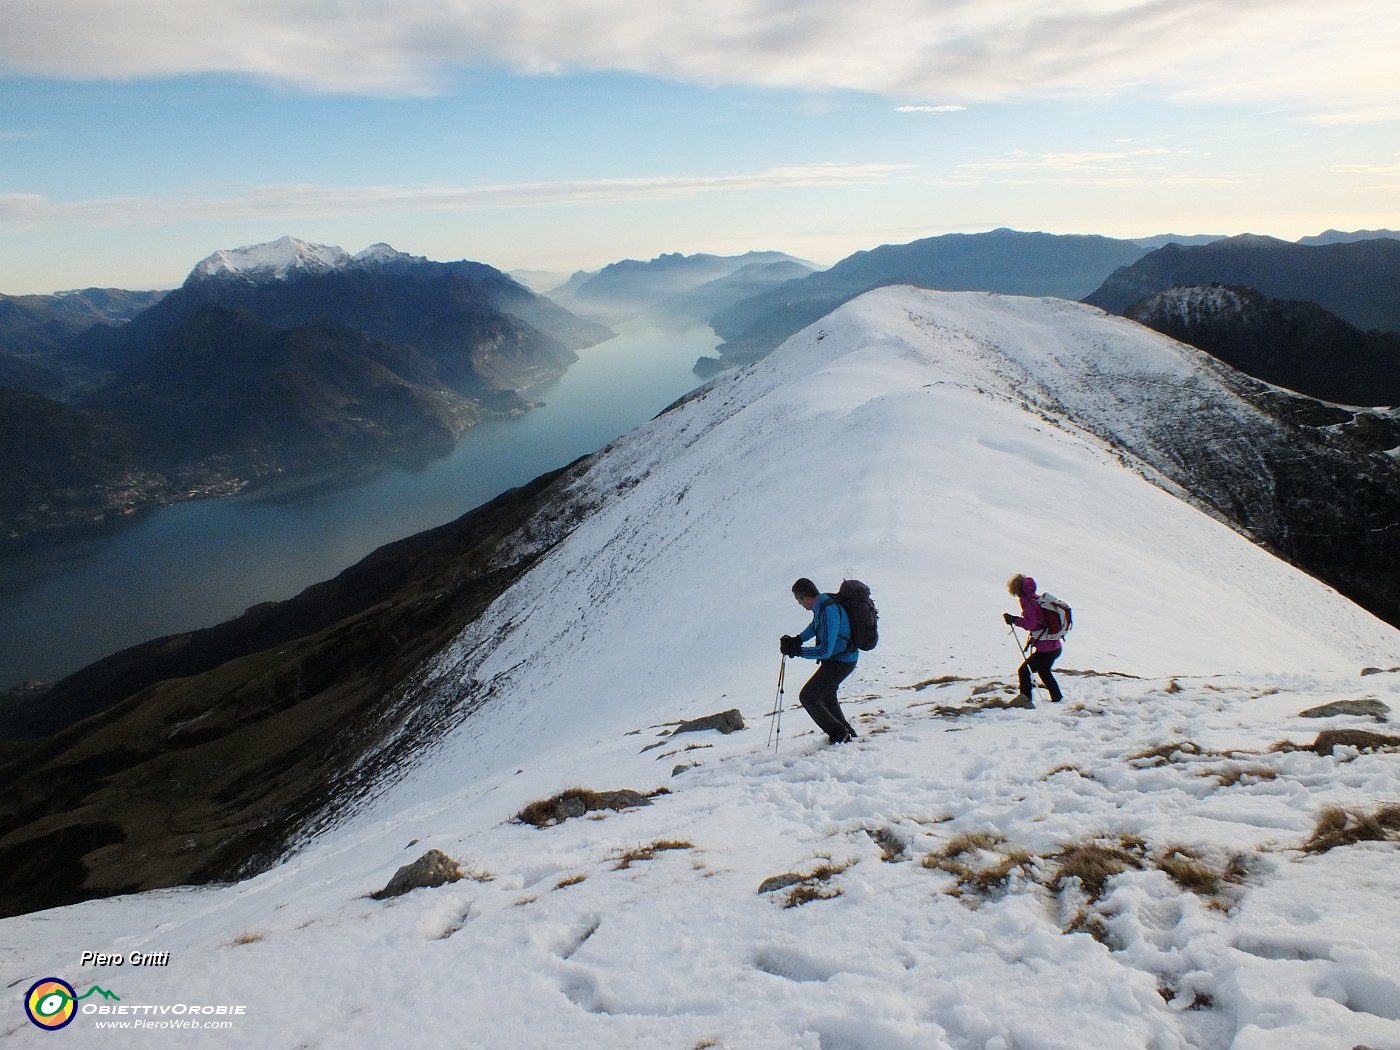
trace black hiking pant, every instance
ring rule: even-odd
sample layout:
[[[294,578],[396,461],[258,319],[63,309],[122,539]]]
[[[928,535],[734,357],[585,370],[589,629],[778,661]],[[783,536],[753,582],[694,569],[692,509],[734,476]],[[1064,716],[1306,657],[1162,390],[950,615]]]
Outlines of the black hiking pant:
[[[817,670],[800,690],[799,697],[801,704],[819,728],[827,734],[831,743],[835,744],[855,738],[856,734],[843,715],[837,695],[838,686],[856,669],[856,661],[847,662],[832,660],[820,661]]]
[[[1047,690],[1052,702],[1059,702],[1063,695],[1050,669],[1063,650],[1036,651],[1018,668],[1018,676],[1020,692],[1028,697],[1031,695],[1031,671],[1036,672]]]

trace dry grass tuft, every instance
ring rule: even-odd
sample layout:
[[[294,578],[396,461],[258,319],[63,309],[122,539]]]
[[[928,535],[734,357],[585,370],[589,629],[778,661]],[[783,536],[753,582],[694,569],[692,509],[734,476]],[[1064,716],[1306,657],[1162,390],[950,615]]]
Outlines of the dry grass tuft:
[[[866,833],[881,850],[881,861],[889,863],[906,860],[908,845],[892,828],[882,826],[874,829],[866,829]]]
[[[585,881],[587,876],[581,873],[563,879],[556,883],[554,889],[558,890],[579,884]]]
[[[1400,841],[1400,803],[1385,803],[1370,812],[1338,805],[1326,807],[1319,816],[1317,824],[1302,849],[1307,852],[1317,854],[1326,852],[1335,847],[1351,845],[1367,841]]]
[[[971,681],[971,679],[955,675],[944,675],[938,677],[927,679],[909,686],[900,687],[920,691],[933,686],[939,686],[961,682]]]
[[[615,858],[617,861],[614,870],[623,870],[629,868],[632,863],[638,861],[649,861],[654,859],[658,853],[666,851],[694,849],[694,844],[687,841],[666,839],[655,841],[647,845],[623,851]]]
[[[1113,940],[1106,917],[1091,909],[1085,908],[1079,910],[1065,928],[1065,933],[1086,933],[1099,943],[1112,946]]]
[[[587,810],[590,799],[595,793],[589,789],[579,787],[566,790],[548,798],[531,803],[517,813],[516,820],[537,827],[546,827],[556,823],[561,819],[558,814],[563,806],[575,799],[581,801]]]
[[[829,858],[824,858],[810,873],[800,876],[788,876],[783,878],[791,888],[784,899],[783,908],[792,908],[817,900],[832,899],[841,895],[843,891],[838,887],[826,885],[834,878],[847,870],[855,861],[850,861],[841,864],[835,863]],[[797,879],[796,883],[790,882],[793,878]]]
[[[662,788],[645,796],[630,790],[622,790],[601,792],[581,787],[573,787],[548,798],[531,803],[517,813],[515,819],[520,822],[540,828],[552,826],[572,817],[603,810],[621,810],[649,804],[649,799],[663,793],[669,793],[669,789]]]
[[[1286,740],[1276,742],[1268,750],[1274,753],[1289,753],[1309,751],[1322,756],[1332,756],[1336,747],[1353,748],[1358,752],[1377,751],[1392,751],[1400,747],[1400,736],[1385,735],[1362,730],[1346,729],[1321,730],[1311,744],[1301,744]],[[1342,760],[1350,761],[1351,755]]]
[[[1180,741],[1159,745],[1127,756],[1127,762],[1143,767],[1162,766],[1178,760],[1182,757],[1196,757],[1202,754],[1201,747],[1190,741]]]
[[[1222,787],[1234,786],[1242,781],[1269,781],[1277,778],[1278,772],[1271,768],[1264,766],[1232,766],[1221,770],[1205,771],[1202,776],[1213,776]]]
[[[1194,991],[1190,1002],[1184,1005],[1184,1009],[1194,1011],[1212,1009],[1215,1004],[1213,997],[1204,992]],[[1160,978],[1157,991],[1167,1003],[1174,1003],[1181,994],[1181,989],[1166,978]]]
[[[257,932],[246,932],[239,935],[229,942],[230,946],[240,946],[260,942],[265,939],[265,935]]]
[[[964,832],[948,840],[943,849],[927,856],[924,862],[925,866],[935,868],[940,867],[940,862],[951,861],[966,854],[994,850],[1005,841],[1004,836],[991,832]]]
[[[1241,870],[1227,866],[1223,871],[1213,866],[1196,851],[1186,846],[1175,845],[1167,847],[1152,858],[1152,863],[1184,889],[1201,896],[1214,896],[1220,892],[1224,883],[1241,881],[1238,877],[1232,877],[1231,872]]]
[[[955,886],[947,893],[973,904],[1004,892],[1016,872],[1031,873],[1036,859],[1024,850],[1007,848],[1003,836],[988,832],[969,832],[952,837],[940,851],[928,853],[921,862],[924,867],[944,872],[955,877]]]
[[[826,858],[819,864],[815,868],[806,878],[810,880],[825,882],[847,870],[854,862],[849,862],[842,864],[836,864],[830,858]]]
[[[1130,870],[1141,870],[1146,852],[1144,841],[1136,836],[1122,834],[1117,840],[1101,838],[1071,844],[1049,858],[1058,864],[1049,886],[1057,892],[1063,889],[1071,879],[1076,879],[1086,895],[1095,902],[1101,899],[1109,879]]]
[[[783,905],[784,909],[794,908],[818,900],[824,900],[833,899],[842,895],[843,891],[840,887],[827,887],[803,882],[792,888],[785,899]]]

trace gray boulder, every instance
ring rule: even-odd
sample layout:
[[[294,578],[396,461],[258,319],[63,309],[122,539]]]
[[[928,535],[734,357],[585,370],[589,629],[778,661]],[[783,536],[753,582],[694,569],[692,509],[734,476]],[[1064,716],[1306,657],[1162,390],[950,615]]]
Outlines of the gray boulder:
[[[772,876],[764,880],[760,885],[757,892],[763,894],[777,891],[804,882],[804,876],[794,873],[784,873],[784,874]]]
[[[435,848],[427,852],[414,862],[400,867],[384,888],[371,895],[372,899],[380,900],[399,896],[419,888],[435,887],[458,881],[464,876],[457,861]]]
[[[689,732],[715,730],[726,735],[745,728],[741,712],[735,708],[697,719],[683,722],[673,731],[672,735]]]
[[[1379,722],[1386,722],[1391,709],[1379,699],[1368,698],[1357,700],[1341,700],[1305,710],[1300,713],[1300,717],[1319,718],[1346,715],[1369,717]]]

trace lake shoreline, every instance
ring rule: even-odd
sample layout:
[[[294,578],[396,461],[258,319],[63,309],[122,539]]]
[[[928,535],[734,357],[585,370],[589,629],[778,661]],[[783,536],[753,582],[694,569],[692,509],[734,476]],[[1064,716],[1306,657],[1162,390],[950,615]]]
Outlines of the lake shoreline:
[[[450,521],[507,490],[599,448],[658,413],[702,382],[690,369],[698,353],[711,350],[717,338],[707,326],[668,331],[638,326],[584,352],[563,377],[524,393],[534,407],[514,417],[486,419],[465,431],[451,450],[439,456],[381,456],[327,470],[270,477],[230,495],[176,501],[51,541],[0,551],[0,694],[19,682],[56,681],[108,655],[143,641],[218,624],[264,602],[283,600],[314,583],[331,578],[378,547]]]

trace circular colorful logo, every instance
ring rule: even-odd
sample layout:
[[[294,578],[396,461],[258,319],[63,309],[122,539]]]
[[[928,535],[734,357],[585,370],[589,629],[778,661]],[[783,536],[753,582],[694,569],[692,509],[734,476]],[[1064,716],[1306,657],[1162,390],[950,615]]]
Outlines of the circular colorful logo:
[[[56,1030],[64,1027],[72,1021],[76,1013],[76,991],[69,983],[61,979],[49,977],[32,984],[25,997],[25,1007],[28,1018],[38,1027],[48,1030]]]

